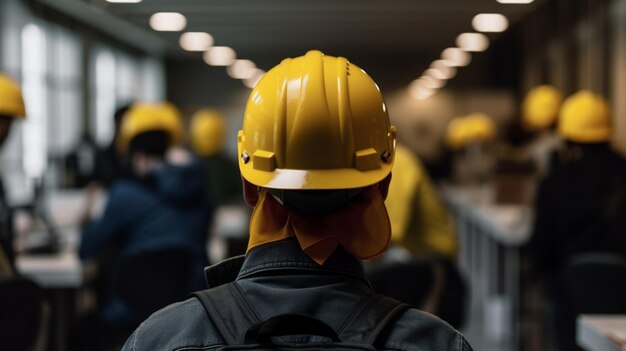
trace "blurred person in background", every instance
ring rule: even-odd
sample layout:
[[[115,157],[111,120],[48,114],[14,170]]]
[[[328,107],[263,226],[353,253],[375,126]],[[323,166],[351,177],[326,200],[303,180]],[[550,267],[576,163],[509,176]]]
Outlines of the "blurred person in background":
[[[235,161],[224,155],[224,149],[227,132],[227,125],[224,116],[216,109],[205,108],[198,111],[192,116],[189,131],[190,144],[193,151],[201,160],[207,174],[207,195],[215,209],[214,231],[220,239],[225,239],[226,248],[225,257],[231,257],[245,253],[248,236],[247,231],[247,225],[249,212],[243,200],[240,174]]]
[[[575,317],[567,319],[568,311],[565,303],[569,291],[561,289],[560,282],[563,271],[578,255],[586,253],[612,253],[626,256],[626,238],[622,219],[626,210],[626,165],[624,159],[611,149],[609,142],[613,133],[611,117],[607,102],[601,97],[589,91],[581,91],[567,98],[561,109],[558,122],[558,132],[565,141],[565,149],[560,155],[559,163],[540,184],[535,204],[536,216],[531,239],[528,245],[528,252],[532,260],[533,271],[547,283],[548,292],[555,308],[555,322],[559,345],[562,350],[575,350]]]
[[[224,155],[224,146],[227,133],[227,129],[226,122],[222,114],[217,110],[206,108],[198,111],[191,117],[190,132],[190,141],[192,149],[201,159],[207,171],[208,177],[208,195],[213,203],[217,206],[225,204],[241,202],[242,187],[236,162],[230,159]]]
[[[452,220],[435,187],[419,159],[405,146],[398,144],[394,161],[393,175],[385,205],[389,214],[392,232],[392,248],[386,253],[384,261],[375,266],[370,276],[374,289],[378,292],[419,307],[440,317],[455,327],[459,327],[463,322],[464,314],[465,285],[455,265],[458,248],[458,241]]]
[[[118,141],[123,118],[126,113],[131,107],[132,103],[121,106],[114,112],[114,133],[113,138],[110,144],[104,148],[99,149],[96,154],[95,160],[94,171],[92,181],[105,188],[108,188],[117,180],[130,176],[128,168],[117,146]]]
[[[318,51],[309,51],[305,56],[284,60],[265,75],[251,92],[246,110],[243,127],[238,136],[239,167],[243,178],[245,199],[254,209],[250,222],[250,240],[246,256],[228,260],[207,270],[210,289],[201,292],[195,297],[155,313],[139,327],[125,344],[124,350],[172,350],[184,348],[203,349],[247,342],[263,342],[255,337],[252,325],[258,321],[268,329],[273,322],[277,333],[266,335],[271,343],[273,335],[284,335],[283,339],[298,344],[314,342],[320,338],[302,338],[301,335],[340,335],[331,338],[364,346],[398,350],[471,350],[463,336],[437,318],[372,292],[360,260],[373,257],[385,251],[391,239],[391,228],[384,202],[389,184],[395,149],[395,127],[391,126],[380,90],[365,72],[342,57],[327,56]],[[296,313],[301,323],[290,322]],[[315,325],[321,334],[306,329]]]
[[[15,119],[26,117],[26,111],[19,84],[6,75],[0,72],[0,146],[4,144],[9,134],[12,124]],[[14,249],[13,244],[14,236],[12,211],[7,202],[6,195],[2,180],[0,178],[0,276],[7,276],[13,274],[14,260]]]
[[[549,85],[540,85],[530,90],[525,97],[522,103],[522,114],[521,122],[524,130],[535,135],[526,147],[526,151],[534,162],[539,175],[543,177],[548,174],[552,164],[556,161],[556,154],[561,145],[561,139],[555,132],[555,126],[561,105],[562,99],[560,92],[554,87]]]
[[[450,121],[446,130],[445,140],[448,148],[454,152],[452,159],[453,178],[456,182],[463,183],[484,183],[490,175],[494,167],[494,161],[490,152],[490,145],[496,137],[496,128],[492,119],[487,115],[483,113],[473,113],[469,115],[455,118]]]
[[[105,251],[109,256],[101,263],[109,273],[107,291],[98,314],[98,323],[112,330],[121,330],[120,337],[124,339],[139,323],[146,315],[140,315],[127,300],[121,297],[122,290],[135,280],[139,281],[150,274],[166,274],[162,272],[150,272],[156,267],[145,267],[146,271],[137,273],[136,277],[122,283],[118,281],[125,263],[143,255],[174,250],[185,252],[191,263],[188,268],[182,267],[181,275],[188,275],[190,280],[183,288],[185,293],[205,287],[203,269],[209,263],[206,251],[207,231],[211,214],[206,197],[204,172],[199,162],[188,153],[172,148],[182,142],[182,128],[180,116],[172,105],[137,103],[125,112],[116,146],[127,157],[134,177],[115,181],[110,187],[107,203],[101,218],[87,223],[83,230],[79,251],[80,259],[89,260],[97,258]],[[106,333],[94,338],[85,337],[86,347],[91,350]],[[155,290],[144,297],[149,300],[161,292]],[[150,289],[150,285],[141,288]]]

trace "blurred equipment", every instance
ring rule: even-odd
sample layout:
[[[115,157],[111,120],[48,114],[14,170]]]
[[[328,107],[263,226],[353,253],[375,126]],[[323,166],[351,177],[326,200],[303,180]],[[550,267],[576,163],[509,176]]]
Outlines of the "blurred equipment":
[[[552,86],[548,85],[540,85],[530,90],[524,99],[522,105],[522,123],[525,128],[530,131],[538,131],[548,129],[554,124],[558,116],[562,100],[560,92]]]
[[[587,90],[583,90],[567,98],[564,103],[559,116],[559,125],[558,129],[559,133],[564,139],[580,143],[596,143],[607,142],[612,135],[612,123],[609,108],[605,99]]]
[[[55,224],[50,216],[46,203],[43,180],[38,180],[34,182],[35,190],[32,208],[26,207],[31,210],[34,219],[39,221],[46,235],[44,240],[39,245],[26,248],[27,254],[42,254],[46,255],[58,253],[60,249],[60,237]]]

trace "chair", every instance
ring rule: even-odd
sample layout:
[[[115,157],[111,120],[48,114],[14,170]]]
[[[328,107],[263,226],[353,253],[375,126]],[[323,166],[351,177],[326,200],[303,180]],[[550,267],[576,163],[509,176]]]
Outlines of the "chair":
[[[116,291],[142,321],[155,311],[172,303],[185,299],[191,293],[192,269],[192,254],[185,250],[172,250],[149,252],[136,255],[124,260],[121,264],[117,276]]]
[[[39,334],[43,311],[44,294],[41,288],[36,284],[29,280],[17,277],[13,277],[0,280],[0,336],[0,349],[5,350],[31,350]]]
[[[576,350],[575,342],[576,319],[579,314],[626,314],[626,256],[604,253],[588,253],[574,256],[565,267],[560,276],[559,285],[555,302],[558,341],[561,348],[565,350]]]

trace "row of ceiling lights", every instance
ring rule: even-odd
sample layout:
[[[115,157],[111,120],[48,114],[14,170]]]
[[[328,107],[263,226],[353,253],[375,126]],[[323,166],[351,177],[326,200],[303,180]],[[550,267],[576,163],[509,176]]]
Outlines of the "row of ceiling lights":
[[[467,66],[471,61],[471,52],[483,52],[489,47],[489,39],[483,33],[463,33],[456,37],[456,47],[451,47],[442,51],[441,58],[434,61],[421,77],[413,81],[409,86],[410,95],[421,100],[426,99],[435,94],[437,90],[445,86],[447,80],[452,79],[456,74],[457,68]],[[247,87],[253,88],[265,72],[257,67],[251,60],[236,59],[236,52],[232,48],[225,46],[213,46],[214,40],[210,34],[205,32],[186,32],[181,35],[179,42],[182,48],[188,51],[195,51],[204,52],[203,59],[210,66],[226,66],[228,74],[233,78],[242,80]],[[187,25],[187,20],[185,16],[176,12],[160,12],[152,15],[150,19],[150,26],[157,31],[179,32],[185,29]],[[505,16],[495,13],[482,13],[473,17],[472,24],[475,31],[488,33],[503,32],[508,28],[508,21]],[[529,4],[535,0],[496,0],[503,4]],[[106,0],[112,3],[138,3],[143,0]]]
[[[457,36],[456,41],[456,47],[451,47],[442,51],[440,58],[432,62],[429,68],[424,72],[422,76],[409,84],[408,91],[411,96],[419,100],[427,99],[436,93],[438,89],[444,87],[448,80],[452,79],[456,74],[458,68],[466,66],[471,62],[471,53],[485,51],[489,46],[489,40],[487,36],[481,33],[493,33],[505,31],[508,27],[508,20],[504,15],[495,13],[482,13],[475,16],[472,20],[472,27],[477,32],[471,33],[463,33]],[[535,0],[497,0],[497,2],[504,4],[529,4]]]
[[[209,33],[203,32],[185,32],[180,36],[179,43],[184,50],[192,52],[203,52],[203,59],[208,65],[227,67],[227,74],[233,78],[242,80],[243,84],[249,88],[253,88],[265,72],[257,67],[253,61],[244,59],[238,59],[235,50],[227,46],[214,46],[214,39]],[[171,32],[181,32],[187,27],[187,19],[183,14],[175,12],[159,12],[154,14],[150,18],[149,23],[152,29],[156,31]],[[108,2],[117,3],[137,3],[142,0],[107,0]]]

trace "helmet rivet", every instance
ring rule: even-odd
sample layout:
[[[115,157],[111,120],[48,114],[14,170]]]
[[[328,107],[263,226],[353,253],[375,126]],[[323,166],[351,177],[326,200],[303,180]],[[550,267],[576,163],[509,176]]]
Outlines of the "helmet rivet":
[[[250,156],[245,152],[244,152],[241,154],[241,158],[244,164],[247,164],[249,162],[250,158]]]
[[[388,163],[390,162],[391,154],[388,150],[385,150],[381,155],[381,159],[384,163]]]

